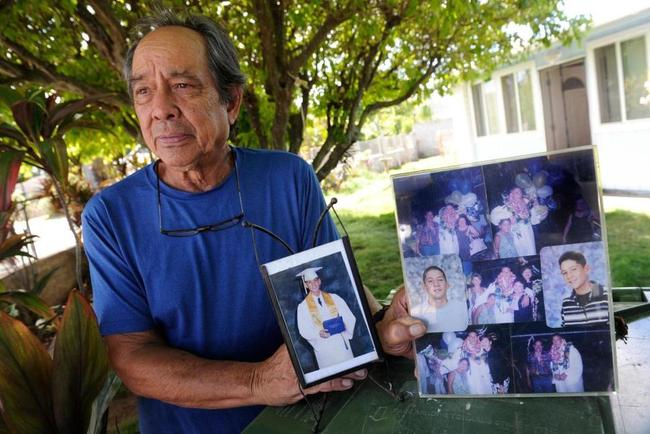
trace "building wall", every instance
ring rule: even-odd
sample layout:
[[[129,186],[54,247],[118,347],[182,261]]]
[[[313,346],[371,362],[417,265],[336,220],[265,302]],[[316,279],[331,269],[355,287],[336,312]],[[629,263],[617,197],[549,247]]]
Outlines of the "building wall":
[[[539,73],[540,69],[584,57],[592,144],[597,146],[600,160],[602,185],[604,189],[650,193],[650,178],[647,174],[650,169],[650,118],[630,120],[623,119],[619,122],[602,123],[600,119],[597,80],[594,59],[594,49],[606,45],[645,35],[647,62],[650,66],[650,9],[594,29],[586,36],[582,44],[574,44],[570,47],[557,46],[545,52],[536,53],[530,60],[498,70],[491,77],[497,87],[498,110],[501,133],[477,137],[471,89],[471,83],[464,83],[458,87],[454,95],[454,100],[463,104],[466,110],[453,109],[454,135],[454,144],[462,162],[484,161],[547,151]],[[500,77],[523,69],[530,69],[532,80],[536,127],[533,131],[506,134],[503,95]],[[623,78],[619,60],[619,81]]]
[[[627,120],[623,111],[623,119],[618,122],[601,123],[594,52],[596,48],[644,35],[646,39],[646,59],[650,63],[650,22],[618,32],[611,33],[601,38],[591,39],[585,44],[586,56],[587,89],[590,105],[590,116],[592,132],[592,141],[598,148],[603,186],[604,189],[650,192],[650,178],[648,174],[650,167],[650,118]],[[619,82],[622,75],[619,68]]]

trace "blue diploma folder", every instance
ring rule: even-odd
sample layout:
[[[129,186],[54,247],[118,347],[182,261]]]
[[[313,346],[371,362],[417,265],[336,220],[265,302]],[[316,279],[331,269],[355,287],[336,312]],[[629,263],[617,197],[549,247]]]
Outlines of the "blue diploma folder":
[[[323,321],[323,328],[331,335],[339,334],[345,331],[345,326],[342,317],[338,315],[338,317]]]

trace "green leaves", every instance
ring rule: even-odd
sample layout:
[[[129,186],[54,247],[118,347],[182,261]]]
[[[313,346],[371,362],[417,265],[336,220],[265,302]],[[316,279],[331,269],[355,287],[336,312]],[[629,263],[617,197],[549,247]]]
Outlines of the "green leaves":
[[[34,142],[38,142],[41,135],[41,130],[46,113],[44,109],[38,104],[29,100],[20,100],[11,105],[11,110],[16,124],[29,141]]]
[[[22,161],[23,153],[21,152],[9,149],[0,151],[0,212],[7,212],[12,206],[11,197],[15,188],[19,173],[19,169]]]
[[[0,311],[0,395],[3,420],[9,432],[67,434],[83,434],[87,432],[93,403],[106,381],[108,373],[107,357],[92,308],[86,299],[77,291],[72,291],[68,298],[64,315],[56,340],[53,361],[38,340],[25,325]],[[0,433],[4,430],[0,422]]]
[[[25,308],[39,316],[47,320],[54,318],[55,312],[37,295],[35,293],[23,291],[10,291],[6,292],[0,292],[0,302],[19,305]]]
[[[2,416],[10,432],[30,434],[57,433],[53,409],[51,386],[52,382],[52,361],[42,345],[23,323],[12,318],[4,312],[0,312],[0,396],[2,400]]]
[[[0,261],[9,258],[16,256],[20,256],[31,257],[31,254],[23,249],[37,236],[31,235],[21,234],[17,234],[9,237],[4,240],[0,243]]]
[[[104,385],[108,374],[108,361],[107,356],[92,309],[84,297],[77,291],[72,291],[68,297],[62,325],[57,335],[54,353],[53,390],[55,416],[57,425],[61,433],[78,434],[85,434],[90,420],[93,401]]]
[[[66,145],[62,137],[56,136],[51,138],[40,141],[36,143],[39,154],[50,176],[54,177],[56,179],[65,187],[68,183],[68,154]]]

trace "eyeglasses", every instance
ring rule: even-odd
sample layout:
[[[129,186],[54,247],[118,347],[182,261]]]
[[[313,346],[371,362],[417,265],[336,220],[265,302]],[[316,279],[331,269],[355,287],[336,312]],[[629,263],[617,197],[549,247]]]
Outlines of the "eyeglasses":
[[[159,218],[159,229],[161,234],[173,237],[190,237],[205,232],[214,232],[230,228],[239,224],[244,220],[243,202],[241,195],[238,171],[236,157],[232,148],[233,156],[237,190],[240,204],[240,213],[228,219],[211,224],[199,226],[193,228],[179,229],[164,229],[162,219],[162,211],[160,185],[160,177],[158,174],[158,164],[161,160],[157,160],[154,165],[154,170],[157,180],[157,202]]]

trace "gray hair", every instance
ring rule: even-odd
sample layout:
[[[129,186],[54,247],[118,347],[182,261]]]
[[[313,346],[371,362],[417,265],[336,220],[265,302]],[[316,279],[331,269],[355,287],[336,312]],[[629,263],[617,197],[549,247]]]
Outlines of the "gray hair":
[[[236,50],[226,31],[219,25],[208,17],[197,15],[180,16],[169,10],[162,10],[153,15],[140,19],[131,32],[132,42],[126,53],[123,71],[123,75],[127,83],[129,96],[132,100],[133,89],[131,84],[133,56],[136,49],[142,39],[149,33],[161,27],[174,26],[184,27],[197,32],[205,39],[208,61],[208,67],[212,75],[222,103],[227,104],[231,102],[233,98],[232,90],[237,87],[245,85],[245,76],[241,71]]]

